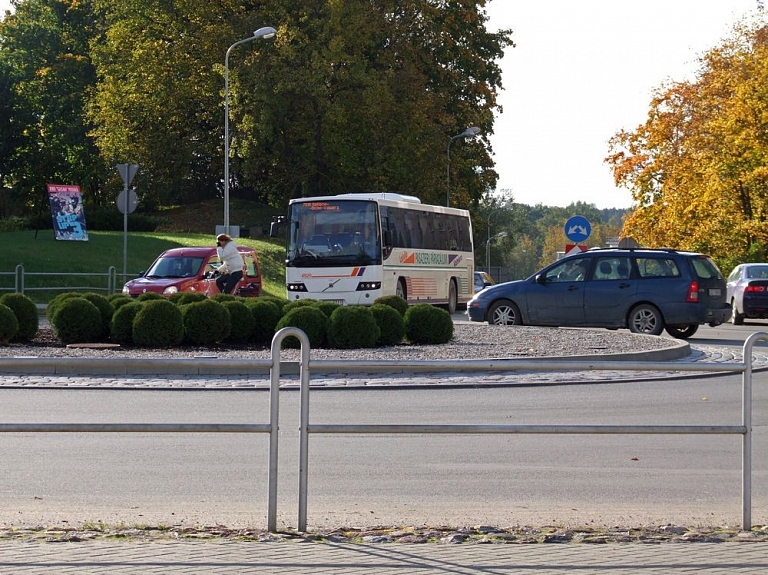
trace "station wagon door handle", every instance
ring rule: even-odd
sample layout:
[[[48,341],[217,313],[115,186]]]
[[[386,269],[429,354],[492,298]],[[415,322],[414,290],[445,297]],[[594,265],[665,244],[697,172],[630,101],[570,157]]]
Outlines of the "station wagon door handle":
[[[629,287],[633,284],[629,283],[621,283],[618,285],[619,289],[624,289]]]

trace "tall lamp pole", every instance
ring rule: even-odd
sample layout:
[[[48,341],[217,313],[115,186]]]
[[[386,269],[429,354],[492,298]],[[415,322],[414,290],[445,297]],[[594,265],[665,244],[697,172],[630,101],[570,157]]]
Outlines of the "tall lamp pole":
[[[508,233],[505,231],[501,231],[496,234],[492,237],[489,236],[486,245],[486,267],[490,275],[490,244],[493,239],[502,238],[507,237]]]
[[[487,238],[486,261],[486,271],[490,274],[490,254],[489,247],[491,239],[491,231],[490,226],[491,216],[500,211],[508,209],[506,205],[502,205],[502,206],[491,210],[488,215],[487,220]]]
[[[252,36],[236,42],[229,47],[225,55],[225,117],[224,150],[225,161],[224,168],[224,233],[229,234],[230,230],[229,189],[229,146],[230,142],[229,133],[229,56],[233,48],[247,42],[261,38],[270,39],[276,36],[277,32],[273,27],[262,27],[255,31]]]
[[[446,185],[446,206],[450,208],[450,148],[453,141],[460,138],[471,137],[475,136],[480,132],[480,128],[473,126],[468,128],[461,133],[450,138],[447,148],[447,162]]]

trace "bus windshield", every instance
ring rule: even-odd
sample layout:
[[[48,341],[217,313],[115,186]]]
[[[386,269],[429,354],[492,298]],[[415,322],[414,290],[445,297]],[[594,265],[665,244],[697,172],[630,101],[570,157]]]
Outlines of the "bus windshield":
[[[289,229],[286,265],[294,267],[328,267],[374,265],[382,263],[382,255],[377,204],[371,201],[361,200],[341,200],[326,199],[317,201],[297,202],[291,204],[289,218],[290,225]]]

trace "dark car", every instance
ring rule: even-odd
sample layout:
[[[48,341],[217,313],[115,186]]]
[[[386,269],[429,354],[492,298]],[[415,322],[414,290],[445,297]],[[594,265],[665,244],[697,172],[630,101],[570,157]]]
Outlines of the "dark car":
[[[474,271],[474,292],[476,293],[480,291],[485,288],[495,284],[496,283],[488,273],[480,271]]]
[[[571,326],[616,328],[627,328],[636,333],[658,335],[665,329],[673,337],[684,338],[692,336],[701,324],[718,325],[728,320],[731,310],[726,300],[726,282],[716,265],[707,255],[664,249],[596,249],[566,257],[544,268],[527,279],[503,283],[488,287],[477,293],[467,305],[468,319],[503,325]]]
[[[198,292],[209,296],[220,292],[214,280],[220,263],[216,247],[185,247],[171,249],[160,254],[147,271],[141,273],[140,277],[126,283],[121,292],[134,298],[146,292],[153,292],[168,296],[181,292]],[[242,296],[260,296],[262,292],[262,280],[259,261],[254,250],[250,247],[238,246],[238,250],[243,258],[245,265],[243,278],[232,293]]]
[[[768,263],[744,263],[736,266],[727,278],[727,299],[732,309],[731,320],[734,325],[743,324],[744,319],[768,318]]]

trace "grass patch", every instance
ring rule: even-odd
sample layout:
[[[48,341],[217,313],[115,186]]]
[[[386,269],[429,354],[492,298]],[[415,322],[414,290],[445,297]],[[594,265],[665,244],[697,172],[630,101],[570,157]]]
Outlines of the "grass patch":
[[[164,210],[161,215],[169,223],[163,228],[179,230],[186,227],[192,229],[212,228],[208,233],[184,231],[128,232],[127,240],[125,277],[123,273],[124,232],[88,231],[88,242],[55,240],[52,230],[25,230],[0,233],[3,249],[0,253],[0,294],[15,291],[17,278],[16,265],[24,265],[24,293],[38,303],[46,303],[56,295],[68,289],[89,288],[107,294],[110,266],[116,269],[116,292],[120,291],[124,282],[147,269],[160,253],[170,248],[186,246],[215,246],[214,225],[221,219],[218,213],[214,217],[213,208],[221,209],[221,202],[206,202],[200,205]],[[264,281],[264,294],[285,297],[285,249],[283,239],[259,238],[236,238],[238,244],[252,247],[258,255]],[[268,217],[262,208],[254,207],[248,218],[253,222],[260,213],[260,225],[267,225]],[[47,287],[54,288],[43,291]]]

